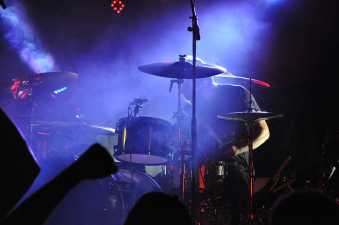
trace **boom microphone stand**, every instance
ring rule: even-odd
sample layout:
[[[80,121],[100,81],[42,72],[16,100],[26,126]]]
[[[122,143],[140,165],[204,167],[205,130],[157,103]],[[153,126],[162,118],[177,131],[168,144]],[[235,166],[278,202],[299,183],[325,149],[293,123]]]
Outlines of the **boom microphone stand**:
[[[198,20],[196,10],[196,4],[195,0],[190,0],[192,15],[190,18],[192,21],[192,26],[188,27],[188,31],[192,32],[192,54],[193,58],[192,81],[192,110],[191,133],[191,138],[192,138],[191,142],[192,170],[192,181],[191,186],[192,196],[191,209],[193,224],[198,224],[198,205],[199,207],[198,193],[197,189],[198,189],[197,179],[198,167],[196,158],[197,138],[197,131],[196,108],[196,44],[199,39],[200,41],[200,32],[198,24]]]

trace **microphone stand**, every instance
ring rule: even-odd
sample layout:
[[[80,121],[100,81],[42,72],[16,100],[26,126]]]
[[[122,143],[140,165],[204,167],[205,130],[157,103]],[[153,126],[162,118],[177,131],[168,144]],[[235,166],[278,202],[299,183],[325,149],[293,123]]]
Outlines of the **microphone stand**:
[[[191,190],[192,194],[191,207],[191,211],[193,222],[193,224],[198,224],[199,202],[197,177],[198,173],[198,167],[196,158],[197,140],[197,131],[196,108],[196,44],[199,39],[200,41],[200,32],[198,24],[198,20],[196,10],[196,4],[195,0],[190,0],[190,3],[192,14],[190,18],[192,21],[192,26],[188,27],[188,31],[192,33],[192,53],[193,59],[192,82],[192,110],[191,133],[191,145],[192,167],[192,177]]]

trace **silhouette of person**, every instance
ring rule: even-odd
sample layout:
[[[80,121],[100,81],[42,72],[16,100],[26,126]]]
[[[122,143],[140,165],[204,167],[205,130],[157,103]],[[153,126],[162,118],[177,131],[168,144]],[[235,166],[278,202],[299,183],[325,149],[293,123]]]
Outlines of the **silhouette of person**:
[[[5,135],[1,145],[3,152],[3,157],[1,157],[1,173],[3,181],[0,191],[1,196],[0,209],[0,224],[7,225],[15,225],[24,222],[28,224],[42,225],[48,216],[68,192],[81,181],[87,179],[91,179],[104,177],[116,172],[117,170],[113,159],[105,148],[98,144],[93,145],[74,163],[32,195],[16,208],[10,211],[27,190],[39,173],[39,168],[34,159],[34,158],[24,140],[14,125],[5,114],[0,110],[1,133]]]
[[[271,225],[296,224],[326,225],[337,224],[339,217],[339,210],[338,206],[333,199],[331,199],[322,193],[314,191],[297,191],[280,198],[276,202],[273,206],[272,213],[271,221]]]
[[[149,192],[142,196],[136,203],[129,213],[125,221],[124,225],[156,225],[160,224],[165,225],[171,225],[175,224],[180,225],[193,225],[188,211],[184,204],[179,201],[177,197],[173,196],[160,192]]]

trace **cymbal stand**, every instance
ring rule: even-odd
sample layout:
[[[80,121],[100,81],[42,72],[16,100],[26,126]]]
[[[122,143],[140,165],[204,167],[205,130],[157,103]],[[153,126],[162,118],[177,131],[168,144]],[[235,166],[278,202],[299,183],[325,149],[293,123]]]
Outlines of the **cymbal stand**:
[[[258,120],[250,119],[246,119],[244,120],[248,133],[248,141],[249,165],[248,172],[249,170],[248,177],[248,189],[249,205],[249,209],[248,214],[249,224],[253,224],[255,219],[254,204],[254,181],[255,177],[254,172],[253,147],[253,135],[252,137],[253,131],[253,127],[254,123]],[[249,87],[249,103],[248,112],[252,112],[253,111],[252,104],[253,100],[252,99],[252,79],[250,75],[249,82],[250,82]]]
[[[197,138],[197,131],[196,108],[196,44],[199,39],[200,41],[200,32],[196,10],[196,0],[190,0],[190,4],[192,13],[191,19],[192,23],[191,27],[188,27],[188,31],[192,32],[192,54],[193,58],[192,83],[192,110],[191,133],[191,145],[192,167],[192,176],[191,180],[192,196],[191,210],[193,222],[193,224],[198,224],[198,211],[199,207],[197,178],[198,176],[198,167],[196,158]]]
[[[175,113],[174,117],[176,118],[177,122],[177,132],[178,143],[180,155],[180,166],[181,170],[180,179],[180,197],[184,202],[186,199],[186,194],[187,186],[186,188],[187,168],[185,162],[185,152],[183,146],[183,125],[184,115],[182,107],[182,87],[184,80],[182,79],[174,79],[170,81],[170,86],[169,91],[171,92],[172,87],[175,82],[178,86],[178,101],[177,110]]]
[[[254,207],[254,181],[255,177],[254,172],[253,150],[253,143],[252,136],[253,130],[252,132],[253,126],[253,125],[255,121],[251,120],[246,120],[245,123],[248,131],[248,135],[249,163],[248,167],[249,165],[248,172],[249,170],[248,179],[248,187],[249,205],[249,209],[248,213],[249,217],[249,224],[253,224],[254,220],[255,220]]]

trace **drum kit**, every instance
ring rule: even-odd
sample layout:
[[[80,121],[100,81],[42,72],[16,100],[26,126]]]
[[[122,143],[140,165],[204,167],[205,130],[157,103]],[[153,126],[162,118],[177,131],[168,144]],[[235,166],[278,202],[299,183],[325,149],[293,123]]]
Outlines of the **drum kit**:
[[[48,131],[70,126],[74,128],[80,125],[85,129],[92,131],[96,134],[106,134],[117,137],[117,140],[113,147],[113,155],[117,162],[125,162],[136,165],[146,166],[167,165],[177,166],[174,170],[180,173],[180,181],[178,186],[172,187],[180,197],[184,201],[188,204],[192,204],[192,199],[189,195],[191,192],[190,188],[195,184],[192,181],[192,157],[190,149],[186,144],[191,142],[185,139],[190,135],[184,134],[184,128],[183,124],[185,117],[182,105],[182,87],[185,79],[192,79],[192,74],[193,66],[188,57],[184,55],[179,55],[179,61],[171,62],[155,63],[139,66],[138,69],[145,73],[161,77],[170,79],[171,89],[173,84],[177,84],[177,108],[175,114],[176,122],[175,126],[163,119],[145,116],[139,116],[143,103],[148,100],[137,98],[128,105],[128,116],[119,119],[115,128],[85,123],[77,121],[72,123],[68,122],[58,121],[35,120],[30,122],[32,127],[37,127],[41,130]],[[52,73],[39,74],[32,79],[23,81],[16,80],[11,86],[11,90],[15,98],[21,98],[27,96],[32,96],[34,100],[34,94],[42,91],[52,98],[54,98],[63,91],[67,91],[78,77],[78,74],[67,72],[54,72]],[[271,87],[266,82],[244,77],[236,76],[228,72],[223,67],[208,64],[200,62],[196,67],[196,78],[205,78],[209,77],[218,78],[223,77],[223,85],[243,85],[245,81],[250,83],[250,87],[253,85],[258,85],[264,87]],[[220,120],[234,120],[243,122],[250,128],[256,121],[273,119],[282,116],[273,113],[261,111],[253,111],[250,107],[249,110],[244,112],[235,112],[224,115],[217,115]],[[249,198],[250,215],[254,215],[253,200],[254,171],[252,151],[253,151],[252,142],[249,143]],[[251,140],[251,129],[248,129],[249,133],[249,140]],[[39,105],[33,105],[35,110]],[[168,173],[170,173],[170,166],[168,166]],[[173,146],[173,140],[177,145]],[[174,157],[175,153],[180,157]],[[167,176],[173,178],[173,174]],[[176,182],[168,182],[172,184]]]
[[[185,115],[184,115],[182,91],[184,80],[192,79],[193,67],[190,56],[180,55],[178,61],[154,63],[140,66],[137,68],[144,73],[170,79],[170,91],[175,83],[177,86],[177,108],[175,114],[176,121],[174,125],[164,119],[153,117],[143,116],[139,116],[140,110],[147,99],[143,99],[137,98],[128,105],[128,116],[119,119],[115,128],[91,124],[81,121],[76,113],[71,116],[77,118],[71,122],[46,120],[36,113],[41,107],[45,107],[48,105],[39,105],[38,101],[35,102],[35,97],[42,94],[50,99],[56,99],[60,95],[67,94],[79,77],[78,74],[70,72],[53,72],[37,74],[30,79],[22,80],[14,80],[10,88],[14,98],[22,100],[29,97],[33,98],[32,111],[34,118],[30,122],[31,131],[36,128],[40,133],[48,133],[49,131],[70,127],[70,129],[77,129],[81,126],[84,130],[88,130],[95,134],[105,134],[111,137],[117,137],[114,146],[110,146],[113,150],[112,154],[117,162],[127,162],[127,163],[144,166],[171,165],[177,168],[171,171],[179,171],[180,181],[177,187],[173,187],[182,200],[192,205],[192,199],[189,195],[193,184],[192,177],[193,171],[192,164],[193,157],[191,149],[187,147],[187,143],[192,143],[187,139],[188,135],[184,131],[184,125]],[[212,77],[214,81],[218,79],[222,79],[222,85],[244,85],[246,82],[250,84],[250,93],[252,85],[264,87],[270,87],[269,83],[259,80],[233,75],[224,68],[216,65],[207,64],[200,60],[198,65],[195,66],[195,74],[196,78],[205,78]],[[282,116],[273,113],[261,111],[253,111],[250,107],[249,110],[244,112],[235,112],[224,115],[217,115],[220,120],[234,120],[243,122],[250,128],[256,121],[273,119]],[[254,170],[252,153],[253,149],[251,141],[249,143],[249,156],[250,161],[249,166],[249,193],[250,211],[253,215],[253,194]],[[251,140],[251,129],[248,129],[249,133],[249,140]],[[170,173],[170,166],[168,166],[168,173]],[[49,147],[47,142],[45,148]],[[168,177],[173,177],[173,174]]]
[[[51,72],[36,74],[30,78],[22,80],[18,79],[13,80],[10,86],[10,90],[14,98],[21,101],[31,97],[33,103],[31,107],[31,114],[29,120],[30,136],[38,135],[39,148],[43,151],[48,152],[50,147],[48,137],[50,133],[60,129],[78,129],[85,130],[94,135],[106,135],[110,138],[116,137],[116,141],[109,146],[112,150],[112,154],[118,165],[124,163],[132,168],[122,167],[118,173],[105,180],[103,186],[110,186],[109,194],[112,202],[113,215],[117,217],[121,214],[126,214],[136,199],[128,201],[132,193],[139,198],[144,192],[153,191],[173,190],[190,208],[195,221],[198,216],[195,209],[201,212],[202,208],[199,202],[199,198],[195,193],[199,186],[196,174],[198,169],[195,151],[197,147],[196,123],[197,119],[195,114],[196,88],[195,79],[212,78],[212,82],[222,85],[241,86],[249,86],[249,93],[252,97],[252,85],[268,88],[272,87],[269,83],[249,77],[237,76],[229,72],[223,67],[206,63],[196,57],[196,41],[201,40],[195,7],[195,1],[191,0],[192,14],[192,25],[188,30],[193,34],[193,56],[179,55],[179,60],[171,62],[158,62],[139,66],[138,71],[170,80],[170,92],[175,84],[177,85],[177,106],[175,114],[175,125],[161,118],[139,115],[141,109],[147,99],[136,98],[128,106],[128,116],[119,119],[115,128],[88,123],[82,120],[77,110],[73,110],[68,119],[55,115],[58,120],[51,119],[54,109],[39,111],[40,109],[52,106],[51,102],[72,91],[72,87],[80,76],[72,72]],[[237,121],[246,125],[248,136],[248,151],[249,155],[248,172],[248,212],[247,219],[251,225],[256,218],[254,199],[254,179],[255,181],[252,138],[254,124],[260,121],[273,119],[282,117],[283,115],[265,111],[257,111],[252,108],[252,98],[250,97],[248,110],[240,112],[234,112],[216,116],[221,121]],[[187,119],[183,107],[183,84],[185,80],[193,80],[192,113],[191,134],[187,135],[184,124]],[[172,187],[164,187],[143,171],[134,170],[139,166],[143,167],[150,166],[167,166],[166,183],[170,183]],[[217,164],[214,172],[218,179],[224,179],[226,175],[226,164],[221,158]],[[35,97],[45,96],[44,105]],[[178,173],[180,178],[178,184],[172,180]],[[277,186],[277,181],[270,187],[271,191]],[[188,140],[188,135],[193,138]],[[120,217],[119,223],[123,222]],[[48,117],[43,116],[49,113]]]

